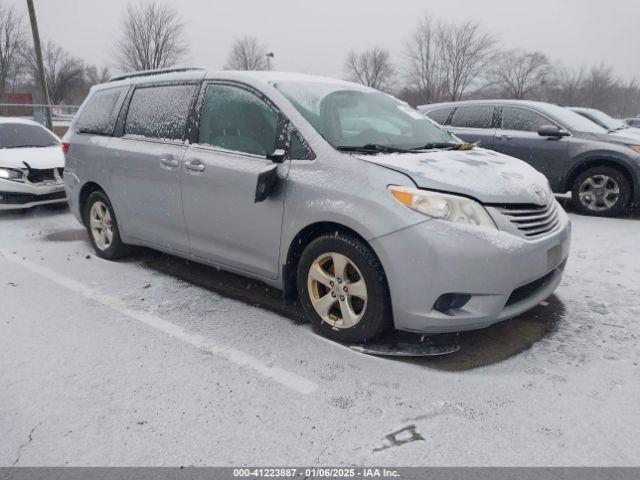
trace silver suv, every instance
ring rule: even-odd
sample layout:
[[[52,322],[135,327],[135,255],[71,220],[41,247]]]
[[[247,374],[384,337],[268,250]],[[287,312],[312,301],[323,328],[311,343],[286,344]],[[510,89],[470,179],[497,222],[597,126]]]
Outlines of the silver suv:
[[[286,301],[298,297],[305,314],[323,335],[342,341],[363,343],[391,327],[412,332],[438,333],[481,328],[524,312],[550,295],[559,283],[569,249],[571,227],[567,216],[554,199],[544,176],[520,160],[466,144],[404,103],[384,93],[352,83],[320,77],[272,72],[221,72],[187,69],[168,72],[147,72],[118,78],[93,88],[63,141],[67,150],[65,182],[72,211],[85,226],[97,255],[111,260],[125,255],[130,245],[142,245],[256,278],[283,291]]]

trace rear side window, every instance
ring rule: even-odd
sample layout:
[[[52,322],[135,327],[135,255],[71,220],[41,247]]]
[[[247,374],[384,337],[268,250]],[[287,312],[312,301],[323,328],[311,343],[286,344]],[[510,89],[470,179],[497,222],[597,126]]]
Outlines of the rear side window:
[[[120,87],[109,89],[96,91],[87,101],[86,105],[82,109],[79,117],[75,123],[75,129],[82,133],[90,133],[102,135],[113,135],[117,117],[129,87]]]
[[[529,110],[515,107],[504,107],[502,115],[503,123],[502,129],[507,130],[537,132],[541,126],[548,125],[553,125],[553,122],[534,112]]]
[[[431,111],[426,114],[432,120],[439,124],[444,125],[450,114],[453,107],[449,107],[447,108],[442,108]]]
[[[450,125],[455,127],[470,128],[488,129],[492,128],[494,106],[486,105],[479,105],[477,106],[466,106],[458,107],[454,113],[450,123]]]
[[[182,140],[190,107],[197,85],[162,85],[164,86],[142,87],[136,88],[130,101],[124,131],[125,135],[136,135],[151,138],[170,140]]]

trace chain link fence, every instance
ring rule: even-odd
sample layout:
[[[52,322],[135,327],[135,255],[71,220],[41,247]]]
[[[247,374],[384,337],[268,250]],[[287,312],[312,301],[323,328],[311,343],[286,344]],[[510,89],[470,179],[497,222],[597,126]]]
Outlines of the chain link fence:
[[[72,120],[80,107],[77,105],[51,105],[27,103],[0,103],[0,117],[16,117],[30,119],[42,124],[46,125],[46,111],[50,108],[53,122],[53,131],[59,136],[63,136],[69,127]]]

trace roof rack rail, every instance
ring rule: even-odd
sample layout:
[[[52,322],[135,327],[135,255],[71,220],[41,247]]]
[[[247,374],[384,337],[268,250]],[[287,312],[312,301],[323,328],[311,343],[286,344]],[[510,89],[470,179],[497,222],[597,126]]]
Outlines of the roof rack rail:
[[[181,72],[194,71],[203,71],[207,69],[200,67],[175,67],[173,68],[169,68],[148,70],[133,72],[115,76],[110,79],[109,82],[113,82],[130,78],[141,77],[156,75],[160,74]]]

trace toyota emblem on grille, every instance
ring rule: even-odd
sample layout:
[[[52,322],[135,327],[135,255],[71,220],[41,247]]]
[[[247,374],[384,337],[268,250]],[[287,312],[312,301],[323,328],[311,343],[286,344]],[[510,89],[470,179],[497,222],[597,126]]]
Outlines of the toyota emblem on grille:
[[[548,198],[547,193],[545,189],[538,185],[533,185],[532,188],[533,193],[536,198],[537,202],[543,205],[547,202]]]

